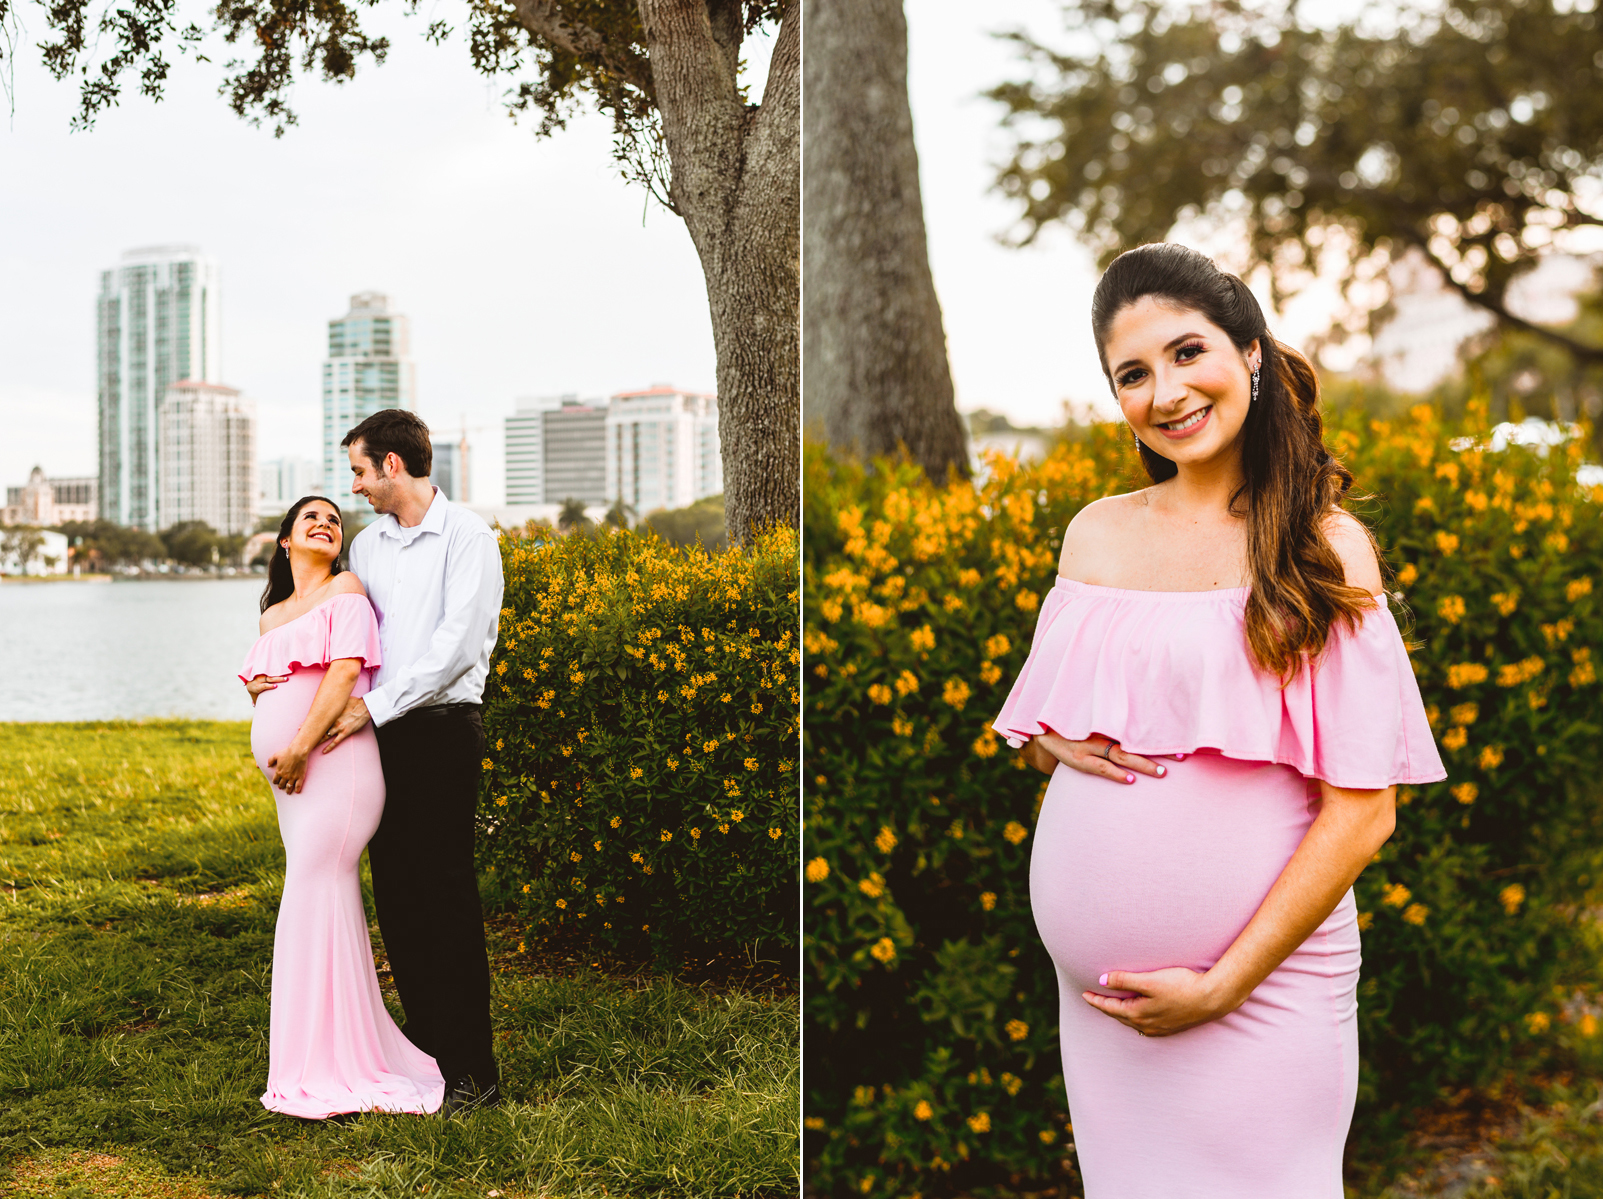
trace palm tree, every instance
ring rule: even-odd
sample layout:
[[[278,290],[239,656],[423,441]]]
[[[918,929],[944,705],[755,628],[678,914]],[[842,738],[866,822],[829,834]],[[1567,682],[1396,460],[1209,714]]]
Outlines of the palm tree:
[[[620,494],[613,502],[606,512],[603,524],[622,529],[630,528],[638,514],[636,509],[625,501]]]
[[[570,497],[563,500],[556,522],[559,530],[564,533],[580,532],[585,533],[593,526],[585,512],[585,503],[581,500]]]

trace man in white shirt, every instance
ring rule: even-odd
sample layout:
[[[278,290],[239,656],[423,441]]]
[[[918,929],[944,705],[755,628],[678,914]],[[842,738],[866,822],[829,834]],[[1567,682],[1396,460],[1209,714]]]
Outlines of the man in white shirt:
[[[433,453],[426,425],[411,412],[389,408],[367,418],[343,438],[353,473],[352,492],[366,497],[380,516],[351,542],[350,562],[378,616],[383,661],[366,696],[352,700],[331,731],[327,751],[371,720],[376,727],[386,788],[384,815],[368,847],[378,921],[406,1020],[403,1030],[413,1043],[436,1059],[446,1083],[445,1112],[499,1103],[498,1075],[492,1049],[489,970],[474,858],[475,815],[485,746],[480,707],[491,652],[496,642],[503,586],[498,538],[481,518],[451,503],[429,482]]]

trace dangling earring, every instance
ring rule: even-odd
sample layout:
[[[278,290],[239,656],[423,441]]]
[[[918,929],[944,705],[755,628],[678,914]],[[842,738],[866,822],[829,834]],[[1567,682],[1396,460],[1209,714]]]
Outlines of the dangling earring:
[[[1135,444],[1138,449],[1143,448],[1138,435],[1134,431],[1132,426],[1132,436]]]
[[[1260,368],[1256,366],[1252,369],[1251,376],[1251,391],[1250,402],[1255,402],[1259,395],[1260,377]]]

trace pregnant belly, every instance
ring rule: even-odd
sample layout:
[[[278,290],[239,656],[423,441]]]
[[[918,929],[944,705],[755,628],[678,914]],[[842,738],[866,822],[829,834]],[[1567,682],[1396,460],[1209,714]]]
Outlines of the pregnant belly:
[[[1308,782],[1289,767],[1238,761],[1203,752],[1179,762],[1165,761],[1167,778],[1142,777],[1131,787],[1060,766],[1051,780],[1041,810],[1032,852],[1030,882],[1032,906],[1042,941],[1071,986],[1097,990],[1097,976],[1109,970],[1145,971],[1177,966],[1204,971],[1213,965],[1247,924],[1299,844],[1312,820]]]
[[[253,755],[259,767],[271,778],[273,772],[267,765],[269,759],[288,746],[306,719],[326,672],[326,667],[296,668],[284,682],[260,695],[253,711],[251,738]],[[351,695],[358,698],[368,690],[370,671],[360,671]],[[372,737],[371,725],[356,736]]]
[[[252,751],[258,766],[271,777],[272,772],[267,764],[269,759],[287,747],[295,736],[310,710],[313,700],[326,672],[324,667],[298,669],[292,672],[286,681],[260,695],[254,708],[251,731]]]

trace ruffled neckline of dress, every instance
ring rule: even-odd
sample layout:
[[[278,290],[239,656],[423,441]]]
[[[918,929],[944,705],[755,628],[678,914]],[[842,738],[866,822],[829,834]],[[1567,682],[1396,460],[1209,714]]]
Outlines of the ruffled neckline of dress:
[[[1396,619],[1378,599],[1355,630],[1337,629],[1320,658],[1285,686],[1255,667],[1247,653],[1244,623],[1248,587],[1193,591],[1142,591],[1089,584],[1059,577],[1044,601],[1029,655],[993,727],[1013,745],[1049,730],[1073,741],[1108,735],[1134,754],[1165,755],[1211,750],[1234,759],[1277,763],[1337,786],[1364,789],[1437,781],[1446,778]]]
[[[363,659],[365,668],[373,669],[382,664],[377,620],[369,600],[363,595],[353,591],[335,595],[260,635],[248,653],[238,677],[246,681],[260,674],[279,676],[299,668],[325,666],[335,658],[354,657]]]

